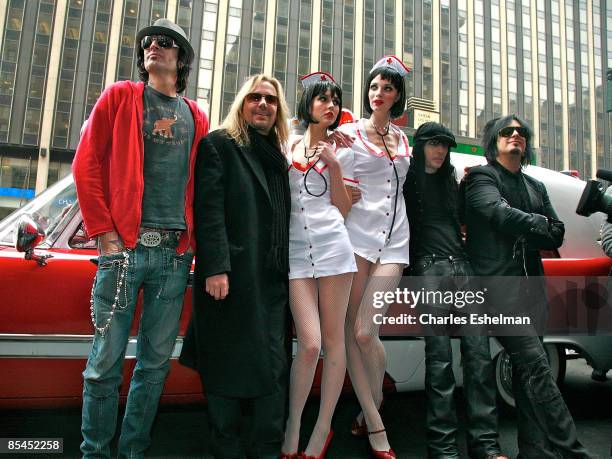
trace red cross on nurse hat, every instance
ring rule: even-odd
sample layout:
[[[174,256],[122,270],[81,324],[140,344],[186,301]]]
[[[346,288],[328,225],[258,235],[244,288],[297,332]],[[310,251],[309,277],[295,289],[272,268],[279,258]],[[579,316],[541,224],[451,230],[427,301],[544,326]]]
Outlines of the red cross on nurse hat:
[[[374,65],[370,71],[371,74],[376,68],[383,67],[389,68],[396,71],[403,77],[407,76],[410,70],[400,59],[395,56],[384,56]]]
[[[335,84],[337,84],[332,76],[328,73],[319,71],[319,72],[310,73],[310,74],[300,77],[301,82],[303,87],[306,88],[320,81],[329,81]]]

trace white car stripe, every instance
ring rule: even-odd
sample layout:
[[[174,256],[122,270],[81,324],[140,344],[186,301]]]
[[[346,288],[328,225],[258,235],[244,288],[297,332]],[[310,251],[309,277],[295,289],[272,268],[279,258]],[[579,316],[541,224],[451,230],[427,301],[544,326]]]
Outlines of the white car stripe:
[[[94,335],[25,334],[4,334],[0,333],[0,358],[62,358],[85,359],[88,357],[91,347]],[[137,337],[130,337],[127,345],[126,354],[126,359],[136,359]],[[171,356],[172,359],[177,359],[181,352],[183,341],[183,337],[178,337]]]

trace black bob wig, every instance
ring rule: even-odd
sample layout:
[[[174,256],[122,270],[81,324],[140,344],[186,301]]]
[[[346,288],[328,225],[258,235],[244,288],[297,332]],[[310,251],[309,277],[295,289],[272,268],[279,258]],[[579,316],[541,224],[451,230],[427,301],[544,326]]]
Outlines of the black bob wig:
[[[371,72],[368,77],[364,86],[363,93],[363,98],[365,111],[371,116],[372,110],[369,100],[369,89],[372,81],[376,76],[380,75],[383,80],[391,81],[391,83],[399,93],[399,98],[391,108],[390,112],[391,118],[398,118],[403,114],[406,101],[406,95],[404,78],[396,71],[387,67],[378,67]]]
[[[328,92],[331,91],[331,98],[337,97],[340,109],[338,115],[333,124],[329,126],[330,131],[337,128],[342,114],[342,90],[337,84],[328,80],[324,81],[319,81],[305,88],[300,99],[297,110],[297,117],[306,128],[310,124],[314,124],[318,123],[311,117],[311,110],[312,104],[315,98]]]

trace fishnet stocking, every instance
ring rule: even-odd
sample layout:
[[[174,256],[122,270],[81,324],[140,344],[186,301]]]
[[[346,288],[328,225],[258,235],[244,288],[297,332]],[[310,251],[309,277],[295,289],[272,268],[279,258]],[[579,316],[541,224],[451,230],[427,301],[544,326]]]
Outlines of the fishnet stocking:
[[[378,410],[382,399],[382,387],[386,365],[386,357],[384,347],[379,338],[380,325],[375,324],[373,318],[375,314],[385,314],[389,305],[379,309],[373,307],[373,293],[377,291],[392,291],[398,286],[403,268],[402,264],[388,264],[372,263],[356,255],[358,271],[354,278],[350,296],[345,330],[347,346],[347,366],[351,380],[362,409],[369,431],[385,429]],[[374,448],[384,450],[389,449],[385,433],[370,436],[369,440]]]
[[[330,429],[332,416],[343,385],[346,369],[346,357],[344,335],[344,325],[352,277],[351,273],[317,279],[295,279],[290,281],[290,304],[297,335],[297,352],[291,368],[289,414],[282,451],[289,453],[296,452],[298,448],[300,423],[302,412],[312,385],[321,347],[324,349],[323,371],[319,415],[305,453],[317,456],[321,450]]]

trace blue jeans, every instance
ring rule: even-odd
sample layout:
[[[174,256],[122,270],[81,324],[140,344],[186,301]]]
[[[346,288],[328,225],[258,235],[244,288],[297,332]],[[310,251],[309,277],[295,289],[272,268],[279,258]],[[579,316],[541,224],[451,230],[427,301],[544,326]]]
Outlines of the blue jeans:
[[[82,422],[83,441],[80,447],[84,457],[110,457],[110,443],[114,435],[117,420],[119,388],[122,381],[122,373],[125,353],[140,287],[143,287],[143,299],[136,353],[137,362],[131,379],[126,408],[119,440],[119,455],[131,458],[141,458],[150,443],[150,432],[169,367],[169,361],[177,336],[184,295],[193,257],[192,253],[176,254],[176,241],[150,248],[139,245],[133,250],[129,250],[129,263],[117,305],[109,326],[104,335],[95,332],[93,344],[83,376],[84,380]],[[94,310],[97,327],[102,327],[109,316],[117,289],[117,279],[123,254],[99,256],[98,269],[94,282]]]

